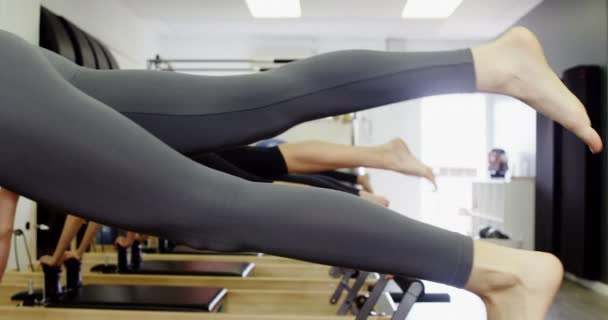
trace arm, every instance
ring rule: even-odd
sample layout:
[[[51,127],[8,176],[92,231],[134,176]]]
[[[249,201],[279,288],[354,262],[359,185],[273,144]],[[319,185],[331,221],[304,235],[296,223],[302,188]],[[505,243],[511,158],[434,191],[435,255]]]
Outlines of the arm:
[[[92,241],[95,237],[97,233],[101,226],[100,224],[90,221],[88,225],[84,236],[75,254],[78,259],[81,259],[84,254],[90,245]]]
[[[133,243],[137,236],[136,232],[129,231],[126,236],[118,236],[115,241],[115,244],[124,248],[129,248]]]
[[[2,188],[0,190],[0,282],[5,271],[10,253],[11,242],[13,231],[13,227],[17,204],[19,196],[16,194],[6,189]]]
[[[77,234],[85,220],[76,216],[68,215],[65,220],[63,229],[58,243],[54,252],[52,256],[43,256],[40,258],[40,262],[47,265],[52,266],[58,265],[62,263],[65,252],[69,249],[70,243],[74,238]]]

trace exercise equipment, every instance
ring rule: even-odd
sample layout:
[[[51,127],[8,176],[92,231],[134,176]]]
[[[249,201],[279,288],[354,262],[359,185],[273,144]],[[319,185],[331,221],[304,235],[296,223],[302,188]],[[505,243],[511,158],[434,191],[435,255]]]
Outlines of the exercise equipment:
[[[57,15],[44,7],[41,7],[40,26],[40,46],[56,53],[70,60],[79,65],[102,70],[111,69],[119,69],[119,66],[111,52],[107,49],[103,43],[91,35],[85,32],[68,20],[63,17]]]
[[[40,23],[40,38],[39,42],[40,46],[44,48],[59,54],[64,57],[76,63],[77,60],[74,46],[68,33],[61,19],[56,15],[43,7],[41,8]]]
[[[200,254],[223,255],[232,255],[255,256],[262,256],[262,253],[248,252],[220,252],[208,250],[202,250],[194,249],[188,246],[184,245],[180,245],[170,240],[162,238],[158,238],[158,249],[147,249],[145,253],[159,253],[182,254]]]
[[[356,316],[355,320],[366,320],[370,316],[387,316],[392,315],[391,320],[405,320],[414,304],[418,302],[431,302],[446,303],[450,302],[450,297],[448,294],[426,293],[424,285],[421,280],[397,276],[392,279],[390,277],[378,275],[379,279],[377,280],[376,284],[368,288],[370,294],[364,295],[358,294],[364,287],[367,280],[372,274],[369,272],[351,269],[341,268],[332,268],[329,274],[335,277],[343,276],[342,277],[330,299],[330,304],[337,304],[344,291],[348,292],[347,293],[338,310],[337,315],[345,315],[349,312]],[[387,288],[392,281],[400,288],[401,292],[390,292]],[[354,277],[355,280],[351,287],[350,283]],[[399,302],[397,307],[395,302]]]
[[[151,260],[143,261],[141,254],[141,248],[139,242],[136,241],[131,248],[130,262],[125,248],[118,246],[117,252],[118,256],[117,265],[107,264],[107,263],[96,265],[91,268],[91,272],[110,273],[137,274],[158,275],[177,275],[200,276],[216,276],[239,277],[245,278],[251,275],[256,264],[249,262],[222,262],[200,261],[181,261],[159,260]]]
[[[64,25],[71,39],[75,49],[76,55],[76,63],[81,66],[89,68],[96,69],[97,66],[93,49],[90,44],[85,33],[71,22],[60,16],[60,19]]]
[[[90,35],[86,35],[89,44],[93,50],[94,55],[95,57],[96,65],[97,69],[103,70],[107,70],[110,69],[110,63],[107,58],[102,48],[102,46],[97,39],[96,39]]]
[[[102,44],[101,48],[106,57],[106,58],[109,63],[110,69],[120,69],[120,67],[118,63],[113,55],[109,49],[103,45]]]
[[[43,265],[44,279],[44,289],[35,290],[30,286],[27,291],[18,293],[12,296],[12,301],[21,301],[22,306],[40,306],[52,308],[81,308],[104,309],[117,309],[163,311],[221,312],[227,292],[226,288],[168,286],[118,285],[82,285],[80,273],[81,263],[75,259],[70,259],[65,262],[67,274],[67,286],[63,288],[60,281],[61,271],[61,266],[53,267]]]

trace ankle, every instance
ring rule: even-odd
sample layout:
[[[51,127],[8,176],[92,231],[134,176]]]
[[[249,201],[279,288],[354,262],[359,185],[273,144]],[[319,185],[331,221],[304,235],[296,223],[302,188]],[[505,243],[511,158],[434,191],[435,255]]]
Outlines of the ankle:
[[[466,285],[466,289],[486,298],[491,294],[517,287],[547,291],[553,291],[560,285],[563,275],[563,267],[560,260],[552,254],[547,253],[508,248],[481,241],[474,242],[475,249],[474,266],[469,280]]]
[[[523,283],[522,277],[514,272],[487,269],[485,270],[477,270],[473,279],[473,275],[466,286],[466,289],[478,295],[483,299],[489,299],[493,293],[510,289]]]
[[[471,49],[473,55],[478,91],[504,94],[520,98],[522,98],[521,93],[526,92],[525,88],[517,87],[522,73],[526,73],[531,72],[530,67],[540,62],[546,63],[541,45],[535,35],[529,30],[523,27],[514,27],[497,39],[489,43]]]
[[[379,148],[379,152],[382,156],[383,169],[390,170],[396,170],[399,165],[399,157],[397,156],[398,148],[394,139],[378,147]]]

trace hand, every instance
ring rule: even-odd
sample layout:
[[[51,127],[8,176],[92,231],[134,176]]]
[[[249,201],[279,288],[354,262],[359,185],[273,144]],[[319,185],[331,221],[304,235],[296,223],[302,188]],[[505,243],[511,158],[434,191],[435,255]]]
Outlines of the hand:
[[[135,236],[135,240],[141,242],[143,242],[147,240],[148,239],[148,235],[142,234],[137,233]]]
[[[81,258],[78,253],[77,251],[69,251],[65,253],[63,259],[64,261],[70,259],[75,259],[80,260]]]
[[[115,246],[119,246],[123,248],[127,248],[131,246],[132,243],[126,237],[122,236],[118,236],[115,241]]]
[[[59,262],[51,256],[49,255],[44,255],[46,256],[42,256],[39,260],[40,264],[43,264],[49,266],[55,266],[59,265]]]

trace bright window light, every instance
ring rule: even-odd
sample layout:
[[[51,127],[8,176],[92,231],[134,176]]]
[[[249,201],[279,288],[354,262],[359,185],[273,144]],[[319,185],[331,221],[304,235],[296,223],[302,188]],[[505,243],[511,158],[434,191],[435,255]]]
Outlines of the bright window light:
[[[407,0],[402,13],[402,18],[423,19],[435,19],[446,18],[452,15],[457,8],[459,7],[463,0]]]
[[[251,13],[254,18],[297,18],[301,17],[301,6],[299,0],[246,0],[247,5]]]

